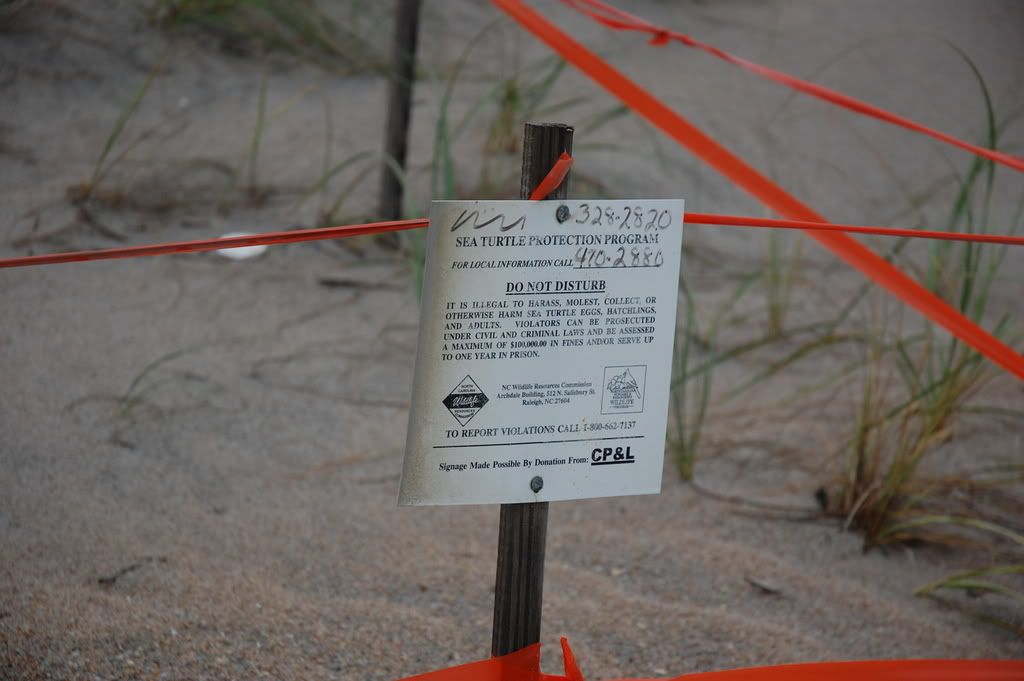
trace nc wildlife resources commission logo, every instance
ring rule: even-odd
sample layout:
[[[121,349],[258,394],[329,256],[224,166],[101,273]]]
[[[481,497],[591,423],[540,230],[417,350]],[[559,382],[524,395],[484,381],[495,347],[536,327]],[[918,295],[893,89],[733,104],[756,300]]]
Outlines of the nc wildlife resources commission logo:
[[[467,375],[445,398],[442,402],[460,424],[464,426],[485,406],[489,399],[471,377]]]
[[[602,414],[637,413],[643,412],[646,377],[646,365],[635,365],[631,366],[609,366],[604,369],[604,389],[602,399]]]

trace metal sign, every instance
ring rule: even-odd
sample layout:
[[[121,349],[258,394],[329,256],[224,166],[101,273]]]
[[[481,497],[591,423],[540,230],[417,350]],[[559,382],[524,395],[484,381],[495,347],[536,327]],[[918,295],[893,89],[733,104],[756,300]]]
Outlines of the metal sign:
[[[512,503],[656,493],[660,492],[676,313],[682,232],[683,200],[573,201],[439,201],[431,206],[418,352],[400,498],[401,505]]]

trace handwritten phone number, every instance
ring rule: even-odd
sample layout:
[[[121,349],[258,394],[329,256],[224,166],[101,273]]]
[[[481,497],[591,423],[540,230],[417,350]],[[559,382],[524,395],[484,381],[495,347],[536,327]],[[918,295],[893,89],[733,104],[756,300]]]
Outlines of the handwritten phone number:
[[[641,248],[637,246],[632,247],[628,252],[624,246],[606,251],[602,248],[580,247],[576,252],[574,259],[574,269],[603,268],[619,268],[661,267],[664,262],[664,257],[661,249],[653,249],[648,246]]]
[[[621,211],[613,207],[596,204],[582,203],[577,209],[574,221],[577,224],[588,224],[594,226],[616,226],[621,230],[640,230],[647,231],[667,229],[673,222],[672,212],[666,209],[661,210],[650,208],[645,210],[642,206],[626,207]]]

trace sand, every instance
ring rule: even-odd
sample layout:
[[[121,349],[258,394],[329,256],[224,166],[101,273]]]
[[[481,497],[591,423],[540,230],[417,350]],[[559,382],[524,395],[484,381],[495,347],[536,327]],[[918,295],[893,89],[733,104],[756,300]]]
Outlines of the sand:
[[[396,504],[417,335],[418,302],[406,258],[364,239],[356,245],[312,244],[273,248],[261,258],[235,262],[212,254],[2,271],[0,286],[0,677],[15,679],[393,679],[487,656],[489,646],[497,520],[496,507],[398,508]],[[923,547],[862,551],[862,538],[818,513],[813,492],[836,476],[833,444],[849,429],[856,382],[794,407],[775,399],[829,371],[837,358],[822,354],[711,412],[695,487],[683,483],[667,461],[662,495],[558,503],[551,505],[543,630],[546,669],[558,670],[557,636],[569,636],[588,679],[660,675],[784,662],[905,657],[1021,657],[1024,641],[1007,631],[911,592],[953,571],[1008,558],[1006,545],[973,550]],[[307,197],[326,165],[379,145],[387,82],[370,68],[334,74],[298,58],[196,29],[162,30],[129,3],[41,1],[0,6],[0,256],[311,226],[351,179],[369,171],[356,164]],[[1002,116],[1022,105],[1024,6],[1014,3],[648,2],[629,8],[737,53],[823,82],[971,140],[982,140],[985,110],[969,67],[940,37],[948,37],[974,59]],[[543,11],[833,220],[874,224],[941,224],[955,190],[948,177],[970,163],[965,153],[796,97],[683,47],[648,49],[634,36],[612,35],[554,3],[536,3]],[[761,214],[761,207],[628,115],[577,139],[577,173],[617,196],[683,196],[694,211]],[[411,164],[428,165],[444,84],[465,44],[499,14],[483,2],[426,2],[421,35],[423,76],[416,90]],[[683,268],[703,310],[731,292],[737,272],[757,266],[766,242],[761,235],[688,227]],[[450,116],[454,122],[515,66],[536,71],[547,51],[506,20],[498,20],[457,86]],[[982,414],[964,416],[943,452],[953,466],[978,460],[1021,462],[1020,421]],[[820,319],[862,280],[810,243],[789,320]],[[519,171],[515,153],[478,161],[494,107],[483,107],[453,145],[458,184],[469,192],[485,170],[510,197]],[[66,192],[91,177],[110,129],[156,64],[164,64],[117,145],[89,203],[75,205]],[[574,124],[615,104],[570,69],[546,102],[585,98],[556,117]],[[991,316],[1020,314],[1022,256],[1013,253],[992,297]],[[716,377],[717,395],[785,353],[786,346],[727,365]],[[1007,170],[995,185],[992,221],[1008,226],[1020,196],[1020,180]],[[1018,409],[1024,401],[1020,383],[1003,376],[988,383],[979,401]],[[337,212],[338,220],[372,214],[377,179],[371,173]],[[386,6],[362,7],[361,31],[380,50],[387,46]],[[269,116],[251,178],[246,169],[263,77]],[[740,340],[765,316],[763,298],[750,297],[736,311],[754,321],[725,330],[724,342]],[[416,173],[409,212],[425,215],[430,177]],[[870,307],[914,329],[918,318],[878,296]],[[1020,621],[1021,612],[984,597],[963,602]],[[791,508],[781,513],[713,497],[701,490]],[[1020,153],[1024,129],[1014,120],[1002,141]],[[930,192],[919,209],[908,209],[907,194]]]

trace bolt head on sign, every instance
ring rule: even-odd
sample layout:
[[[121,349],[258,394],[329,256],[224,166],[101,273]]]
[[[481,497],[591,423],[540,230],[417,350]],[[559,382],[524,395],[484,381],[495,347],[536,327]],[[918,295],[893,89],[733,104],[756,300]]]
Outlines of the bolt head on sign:
[[[660,492],[677,304],[683,216],[683,200],[563,200],[555,210],[550,203],[525,201],[437,201],[431,207],[415,378],[399,502],[404,505],[519,503]]]

